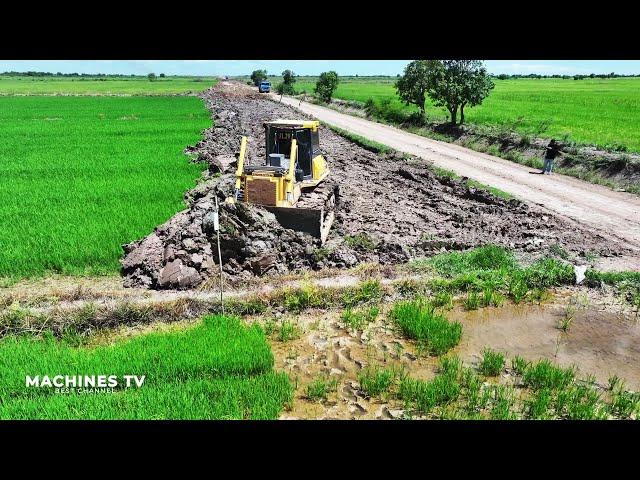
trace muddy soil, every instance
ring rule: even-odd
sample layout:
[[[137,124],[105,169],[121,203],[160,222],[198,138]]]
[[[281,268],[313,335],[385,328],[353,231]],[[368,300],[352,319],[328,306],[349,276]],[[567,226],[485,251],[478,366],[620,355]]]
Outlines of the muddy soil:
[[[364,149],[326,128],[321,128],[321,145],[331,169],[331,179],[340,187],[340,203],[333,229],[324,247],[307,235],[282,228],[271,214],[258,207],[223,205],[221,213],[222,233],[222,256],[225,276],[241,281],[252,276],[330,267],[347,268],[362,262],[374,262],[382,264],[402,263],[412,258],[449,250],[459,250],[492,243],[537,256],[547,252],[555,243],[577,256],[596,255],[608,257],[626,253],[625,247],[610,242],[600,235],[538,207],[515,199],[505,200],[469,186],[465,182],[439,177],[422,163],[400,154],[377,154]],[[215,197],[220,202],[231,193],[234,164],[242,135],[248,135],[248,163],[263,163],[264,139],[263,122],[280,118],[299,118],[304,115],[290,107],[273,101],[240,84],[223,81],[202,95],[213,114],[214,126],[205,132],[205,138],[188,152],[210,164],[208,175],[200,185],[185,195],[190,208],[178,214],[147,237],[124,247],[123,272],[126,285],[158,289],[187,289],[199,285],[216,274],[217,255],[215,237],[211,228]],[[345,236],[363,234],[370,238],[375,246],[345,243]]]
[[[281,419],[385,419],[404,418],[404,403],[394,398],[369,398],[360,388],[357,375],[368,366],[400,369],[411,377],[426,380],[434,377],[438,369],[438,358],[421,354],[414,343],[403,338],[394,328],[387,317],[388,305],[376,320],[361,331],[352,331],[341,321],[339,311],[312,311],[299,315],[278,315],[274,318],[254,317],[247,322],[273,322],[277,325],[284,321],[294,324],[298,332],[297,338],[281,342],[276,334],[269,339],[275,358],[275,368],[288,373],[296,387],[295,399],[291,410],[283,412]],[[566,291],[542,305],[506,305],[500,308],[489,308],[466,312],[459,307],[447,314],[450,319],[463,323],[462,342],[449,353],[457,355],[468,365],[479,365],[484,347],[502,351],[507,359],[505,371],[495,381],[509,384],[513,379],[510,374],[510,360],[518,354],[530,362],[546,358],[565,367],[576,366],[579,379],[594,375],[599,386],[605,387],[610,376],[617,375],[625,380],[628,388],[634,391],[640,390],[640,373],[636,367],[640,359],[640,328],[634,316],[612,311],[602,304],[594,303],[577,312],[571,327],[567,333],[560,332],[558,325],[571,298],[580,293],[576,291]],[[320,378],[335,382],[335,388],[325,401],[306,398],[306,386]]]
[[[488,347],[501,351],[512,357],[518,355],[533,361],[547,357],[563,367],[579,366],[581,372],[593,374],[599,383],[606,385],[608,378],[614,375],[624,378],[630,389],[640,390],[640,371],[637,366],[640,361],[640,323],[635,315],[623,315],[605,310],[601,306],[591,305],[577,310],[569,328],[566,332],[560,329],[560,323],[566,314],[567,300],[560,298],[550,305],[509,305],[498,308],[489,308],[468,312],[460,311],[452,313],[448,318],[462,322],[465,334],[457,350],[462,359],[471,363],[479,363],[483,347]]]

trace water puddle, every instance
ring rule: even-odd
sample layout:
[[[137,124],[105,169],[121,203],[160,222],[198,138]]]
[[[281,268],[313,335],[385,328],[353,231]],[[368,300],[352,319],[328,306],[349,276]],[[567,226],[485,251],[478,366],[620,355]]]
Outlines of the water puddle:
[[[614,374],[624,379],[630,389],[640,390],[640,322],[635,318],[600,310],[594,305],[576,311],[568,331],[564,332],[558,327],[565,314],[565,307],[560,305],[506,305],[499,308],[486,308],[470,312],[454,311],[449,313],[449,319],[461,321],[464,328],[462,340],[456,351],[465,361],[476,363],[480,361],[482,349],[488,347],[504,352],[509,359],[518,354],[530,361],[547,358],[563,366],[577,365],[580,377],[593,374],[600,383],[606,384],[609,377]]]

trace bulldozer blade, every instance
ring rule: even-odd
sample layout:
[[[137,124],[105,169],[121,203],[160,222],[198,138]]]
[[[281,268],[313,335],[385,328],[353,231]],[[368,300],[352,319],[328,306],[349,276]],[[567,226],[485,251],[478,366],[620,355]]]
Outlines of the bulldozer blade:
[[[318,209],[300,208],[294,207],[290,208],[278,207],[263,207],[275,215],[279,223],[286,228],[307,233],[312,236],[320,239],[322,244],[325,242],[335,217],[334,211],[325,214],[324,209]]]

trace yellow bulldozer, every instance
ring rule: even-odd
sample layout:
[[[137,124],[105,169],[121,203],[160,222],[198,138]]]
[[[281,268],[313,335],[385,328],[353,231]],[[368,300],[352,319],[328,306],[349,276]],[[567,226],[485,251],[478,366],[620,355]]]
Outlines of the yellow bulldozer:
[[[318,121],[280,119],[264,123],[266,141],[264,162],[257,164],[245,164],[247,148],[247,137],[242,137],[236,173],[235,189],[233,197],[227,199],[228,203],[240,201],[262,206],[273,213],[281,225],[287,228],[305,232],[320,239],[324,243],[334,220],[338,194],[338,186],[327,181],[329,170],[326,160],[320,150]]]

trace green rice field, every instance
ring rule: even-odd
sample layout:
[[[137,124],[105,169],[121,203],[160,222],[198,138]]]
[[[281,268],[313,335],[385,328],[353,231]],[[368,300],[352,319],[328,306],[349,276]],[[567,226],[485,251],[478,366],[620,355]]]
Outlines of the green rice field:
[[[465,110],[466,122],[475,124],[511,126],[521,133],[539,133],[545,137],[564,137],[580,143],[593,144],[606,148],[625,148],[640,152],[640,78],[588,79],[549,79],[525,79],[495,80],[495,88],[482,105]],[[341,80],[334,96],[341,99],[365,102],[370,98],[379,104],[386,100],[390,102],[387,108],[393,111],[409,113],[416,112],[417,108],[403,105],[397,96],[394,87],[395,78],[387,77],[365,78],[348,77]],[[297,90],[312,93],[316,78],[301,77],[295,85]],[[444,121],[448,118],[444,109],[427,106],[427,114],[431,120]],[[540,127],[548,122],[547,130],[540,133]]]
[[[286,403],[291,401],[293,389],[286,374],[273,372],[274,358],[263,332],[258,326],[246,327],[237,317],[208,317],[194,326],[162,332],[156,331],[106,345],[94,347],[73,347],[53,338],[8,337],[0,340],[0,376],[3,380],[0,390],[0,419],[276,419]],[[26,377],[78,375],[86,376],[117,376],[118,386],[111,392],[74,389],[58,391],[53,387],[26,386]],[[146,376],[141,387],[126,387],[124,375]]]
[[[210,117],[201,99],[187,96],[156,96],[134,97],[82,96],[74,97],[2,96],[0,100],[0,185],[0,277],[17,278],[54,272],[66,274],[110,274],[118,272],[121,245],[147,235],[156,226],[184,207],[183,193],[194,185],[204,166],[191,164],[183,152],[185,147],[199,141],[203,130],[211,125]]]
[[[0,95],[159,95],[197,93],[209,88],[216,80],[212,77],[172,77],[158,78],[154,81],[150,81],[145,77],[77,77],[40,77],[18,76],[0,76]]]

